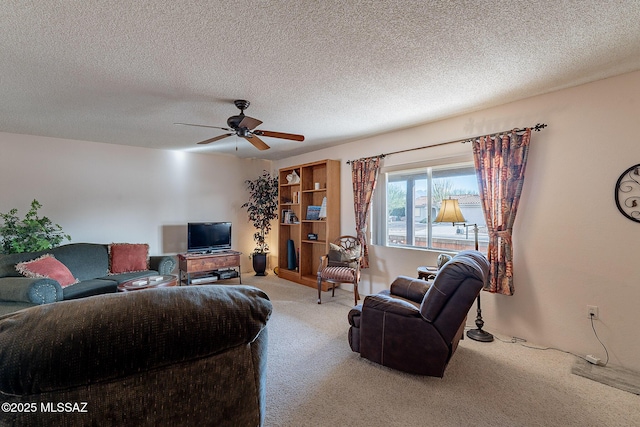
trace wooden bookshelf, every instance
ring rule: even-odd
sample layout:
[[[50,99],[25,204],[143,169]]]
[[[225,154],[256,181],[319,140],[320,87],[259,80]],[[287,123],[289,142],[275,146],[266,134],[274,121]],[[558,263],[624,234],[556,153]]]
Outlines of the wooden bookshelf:
[[[336,160],[325,160],[279,169],[279,213],[278,259],[279,277],[315,288],[317,287],[317,271],[321,257],[329,252],[329,243],[334,241],[340,234],[340,163]],[[326,196],[326,214],[325,218],[311,219],[307,217],[309,206],[320,206]],[[289,268],[289,240],[293,241],[296,254],[296,262],[294,268]],[[286,177],[294,172],[301,178],[298,183],[289,183]],[[317,240],[309,239],[308,234],[317,234]],[[293,215],[287,214],[283,217],[285,211],[293,212]],[[323,283],[323,291],[327,290],[327,284]]]

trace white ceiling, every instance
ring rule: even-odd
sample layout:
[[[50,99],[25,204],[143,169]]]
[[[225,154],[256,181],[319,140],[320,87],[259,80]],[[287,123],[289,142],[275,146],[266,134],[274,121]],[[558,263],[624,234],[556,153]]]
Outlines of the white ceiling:
[[[195,150],[269,159],[278,159],[367,136],[424,123],[640,69],[640,0],[530,0],[456,1],[328,0],[217,1],[195,0],[69,0],[29,2],[22,0],[0,1],[0,131],[164,149]],[[245,114],[265,122],[257,128],[306,135],[305,143],[263,137],[272,149],[260,152],[243,139],[234,136],[203,147],[195,143],[224,133],[217,129],[177,126],[174,121],[226,127],[226,118],[239,113],[232,101],[245,98],[252,103]]]

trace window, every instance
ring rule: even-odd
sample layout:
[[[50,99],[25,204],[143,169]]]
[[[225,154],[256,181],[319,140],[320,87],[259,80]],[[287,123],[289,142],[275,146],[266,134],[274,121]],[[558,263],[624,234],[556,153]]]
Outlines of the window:
[[[390,171],[380,175],[384,180],[380,193],[383,193],[378,201],[378,212],[385,214],[378,217],[376,243],[389,246],[412,247],[457,251],[475,248],[474,224],[478,225],[480,250],[486,250],[488,240],[486,224],[480,201],[478,184],[473,163],[467,163]],[[466,223],[434,223],[442,201],[446,198],[457,199]]]

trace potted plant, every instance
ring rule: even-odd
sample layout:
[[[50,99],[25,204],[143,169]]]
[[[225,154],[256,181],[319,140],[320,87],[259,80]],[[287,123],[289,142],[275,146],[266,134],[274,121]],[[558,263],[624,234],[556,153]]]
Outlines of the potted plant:
[[[266,261],[269,248],[266,238],[271,229],[271,221],[277,218],[278,179],[265,170],[257,179],[245,181],[249,194],[249,201],[243,204],[241,208],[247,208],[249,220],[257,230],[253,237],[256,243],[256,247],[251,256],[254,270],[258,276],[262,276],[266,275]]]
[[[17,213],[17,209],[12,209],[7,213],[0,213],[0,219],[4,222],[0,227],[0,253],[8,254],[11,253],[34,252],[53,248],[59,245],[65,239],[70,241],[71,237],[63,232],[61,226],[52,222],[48,217],[38,217],[37,210],[43,206],[38,201],[34,199],[31,204],[31,208],[23,219],[18,218]]]

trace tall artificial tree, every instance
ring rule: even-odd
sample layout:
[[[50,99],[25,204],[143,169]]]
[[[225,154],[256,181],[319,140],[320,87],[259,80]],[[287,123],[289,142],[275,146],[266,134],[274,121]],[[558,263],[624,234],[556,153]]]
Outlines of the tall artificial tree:
[[[271,222],[277,218],[278,200],[278,179],[265,170],[257,179],[245,181],[249,194],[249,201],[243,204],[241,208],[247,208],[248,215],[249,219],[257,230],[253,236],[256,243],[256,247],[253,253],[265,253],[269,251],[269,247],[266,238],[271,230]]]

